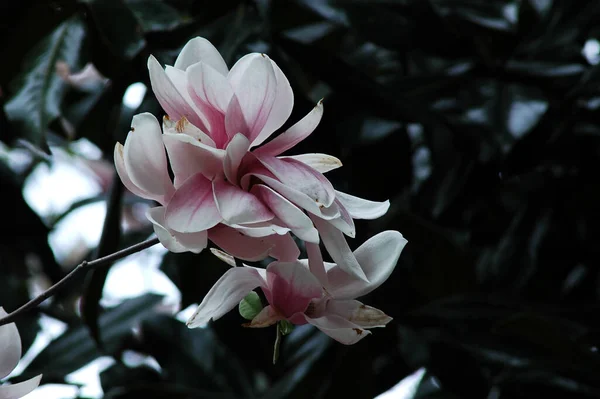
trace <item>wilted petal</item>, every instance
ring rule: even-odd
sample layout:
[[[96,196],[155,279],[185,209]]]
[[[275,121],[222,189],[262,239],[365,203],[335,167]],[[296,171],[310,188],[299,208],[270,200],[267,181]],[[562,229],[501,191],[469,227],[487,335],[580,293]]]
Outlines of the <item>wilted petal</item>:
[[[245,327],[256,328],[261,328],[270,326],[276,323],[284,318],[281,314],[276,311],[270,304],[261,310],[251,321],[251,322],[244,325]]]
[[[363,304],[356,300],[337,300],[333,299],[328,301],[325,310],[329,314],[334,314],[340,316],[349,321],[361,327],[366,328],[383,327],[393,319],[380,310]]]
[[[216,320],[231,310],[251,291],[255,288],[261,286],[265,282],[254,268],[240,267],[236,267],[228,270],[215,284],[206,295],[197,309],[187,322],[188,327],[192,328],[202,326],[210,320]]]
[[[385,214],[389,208],[390,204],[388,200],[382,202],[378,202],[367,200],[345,193],[335,190],[336,197],[347,210],[351,217],[355,219],[375,219]]]
[[[154,195],[146,192],[135,185],[131,180],[128,175],[127,170],[124,163],[123,151],[124,147],[120,143],[116,143],[114,153],[115,168],[124,186],[130,191],[134,194],[138,196],[143,198],[155,200],[162,203],[164,202],[164,195]]]
[[[134,116],[131,129],[126,139],[123,151],[123,159],[127,174],[132,183],[143,191],[157,197],[163,196],[166,200],[173,193],[173,186],[168,173],[167,161],[160,126],[155,117],[149,113],[143,113]]]
[[[250,146],[250,143],[246,137],[242,134],[238,132],[231,140],[227,146],[223,166],[225,175],[232,184],[237,184],[238,170],[243,158],[246,154]]]
[[[151,85],[159,103],[171,119],[178,120],[185,116],[191,122],[201,129],[207,131],[204,121],[201,120],[196,110],[192,107],[191,102],[183,96],[188,94],[180,92],[175,84],[167,74],[163,68],[153,56],[149,56],[148,65]]]
[[[252,143],[266,124],[268,118],[274,103],[276,95],[277,82],[273,68],[269,58],[261,54],[256,54],[252,59],[239,80],[235,79],[229,79],[230,83],[237,98],[245,121],[247,123],[248,131],[239,131],[233,133],[244,133]],[[233,67],[231,72],[234,73]]]
[[[300,250],[294,240],[289,233],[281,235],[275,234],[264,237],[264,240],[272,245],[272,247],[269,252],[269,255],[274,258],[281,261],[293,261],[297,260],[300,254]]]
[[[167,227],[182,233],[191,233],[206,230],[218,224],[222,219],[215,203],[212,187],[212,182],[202,175],[198,173],[187,180],[175,193],[167,206],[166,217]]]
[[[38,387],[41,381],[42,376],[41,374],[37,376],[25,381],[19,383],[7,385],[0,386],[0,399],[19,399],[28,394]]]
[[[190,66],[199,62],[201,62],[208,65],[225,77],[229,72],[226,64],[219,52],[207,39],[201,37],[197,37],[188,41],[181,51],[175,62],[174,67],[184,71]]]
[[[328,270],[328,279],[330,286],[329,292],[335,299],[354,299],[365,295],[377,288],[390,276],[396,265],[399,257],[407,241],[398,231],[384,231],[372,237],[360,246],[354,253],[358,262],[369,281],[369,283],[355,279],[348,275],[337,265]]]
[[[265,240],[264,238],[250,237],[230,227],[223,225],[218,225],[208,231],[208,236],[211,241],[226,252],[240,259],[251,261],[258,261],[267,257],[273,245]]]
[[[187,77],[190,90],[203,102],[224,114],[227,110],[230,101],[233,95],[233,91],[226,77],[202,61],[190,67],[187,71]]]
[[[281,159],[285,159],[289,158],[294,159],[303,163],[311,167],[321,173],[325,173],[332,170],[336,169],[342,166],[341,161],[337,158],[333,156],[325,154],[317,153],[310,153],[306,154],[302,154],[298,155],[281,157]]]
[[[267,268],[267,283],[270,293],[264,292],[270,304],[280,311],[285,317],[289,317],[299,312],[304,312],[312,299],[321,297],[323,293],[321,285],[317,279],[305,268],[296,262],[273,262]]]
[[[202,231],[195,233],[180,233],[170,230],[166,227],[165,216],[165,207],[160,206],[146,210],[146,215],[148,219],[153,225],[154,231],[163,246],[172,252],[177,253],[185,252],[189,251],[195,253],[200,253],[207,245],[207,231]]]
[[[195,174],[200,173],[210,180],[222,176],[223,172],[223,161],[225,154],[224,150],[218,149],[202,143],[192,137],[185,134],[175,133],[164,133],[163,140],[168,153],[170,162],[175,178],[175,187],[178,188],[189,178]]]
[[[335,191],[329,180],[320,173],[301,162],[294,159],[281,159],[270,156],[257,156],[258,160],[278,179],[285,185],[290,187],[305,194],[315,201],[320,208],[325,207],[329,207],[333,202],[335,198]]]
[[[292,112],[294,101],[293,91],[292,90],[288,80],[276,63],[272,60],[270,60],[272,66],[275,74],[277,87],[275,95],[275,99],[270,113],[264,126],[253,142],[253,146],[259,145],[286,122]]]
[[[296,206],[281,195],[265,185],[260,184],[253,186],[251,192],[260,198],[287,227],[299,238],[307,242],[319,243],[319,239],[318,232],[308,216]]]
[[[255,223],[267,221],[274,217],[273,213],[254,195],[239,188],[227,182],[221,180],[213,182],[213,189],[215,202],[221,216],[227,223],[232,224]]]
[[[305,316],[308,323],[313,325],[332,338],[343,344],[350,345],[355,343],[371,333],[368,331],[340,316],[334,315],[329,315],[317,318],[312,318]]]
[[[21,341],[19,333],[15,323],[10,323],[0,327],[0,379],[6,377],[17,365],[21,356]],[[0,309],[0,319],[5,317],[8,315],[1,306]]]
[[[321,236],[323,243],[325,246],[331,257],[338,266],[341,269],[352,276],[368,283],[368,279],[361,267],[355,256],[350,249],[342,233],[335,227],[326,221],[314,216],[310,218],[312,219]]]
[[[311,134],[318,125],[322,117],[323,111],[323,104],[321,100],[306,116],[284,132],[276,137],[271,141],[255,151],[256,155],[267,155],[276,156],[293,147]]]

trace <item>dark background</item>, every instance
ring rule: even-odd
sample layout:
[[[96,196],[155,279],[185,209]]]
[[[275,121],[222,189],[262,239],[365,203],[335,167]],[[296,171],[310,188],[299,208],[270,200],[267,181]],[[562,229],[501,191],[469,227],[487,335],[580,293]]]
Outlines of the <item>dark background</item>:
[[[243,320],[235,310],[206,329],[188,330],[183,324],[152,310],[160,298],[149,294],[103,310],[98,304],[106,274],[101,271],[78,281],[49,304],[18,319],[25,350],[37,334],[40,312],[69,323],[68,331],[50,344],[15,381],[44,372],[42,383],[63,382],[66,375],[105,353],[119,362],[100,375],[106,398],[330,398],[373,398],[422,366],[427,370],[413,398],[463,398],[600,397],[599,229],[600,91],[600,2],[593,0],[373,0],[316,1],[68,0],[43,1],[3,1],[0,6],[0,138],[7,146],[30,148],[36,155],[31,166],[18,173],[0,162],[1,205],[4,212],[0,245],[0,304],[11,311],[28,299],[27,276],[42,273],[55,282],[68,271],[56,263],[46,237],[54,225],[35,214],[22,199],[22,183],[37,163],[54,162],[40,153],[84,136],[98,146],[110,162],[115,141],[124,139],[133,114],[144,111],[163,114],[150,89],[138,110],[127,110],[121,103],[125,88],[137,81],[149,85],[146,60],[152,53],[165,65],[173,62],[181,47],[193,36],[205,36],[219,49],[229,66],[248,51],[266,52],[284,70],[295,92],[295,108],[287,126],[301,118],[323,96],[326,110],[320,126],[292,153],[321,152],[339,157],[345,166],[327,174],[337,189],[374,200],[391,199],[391,210],[379,220],[358,223],[353,248],[383,229],[398,229],[409,241],[391,278],[363,301],[387,312],[395,321],[354,346],[346,347],[309,328],[298,328],[285,339],[277,366],[271,364],[274,331],[242,329]],[[200,255],[167,253],[160,267],[182,291],[182,307],[198,301],[226,268],[206,251]],[[152,232],[147,224],[125,234],[119,230],[120,205],[138,201],[116,185],[101,196],[74,205],[106,200],[110,205],[100,246],[87,259],[139,242]],[[70,88],[56,75],[55,62],[64,61],[76,72],[90,61],[110,82],[81,89]],[[131,368],[118,360],[127,348],[154,356],[162,368],[160,373],[146,366]],[[82,319],[73,303],[82,295]],[[71,122],[75,131],[65,131],[61,117]],[[27,263],[33,254],[39,261],[37,270]]]

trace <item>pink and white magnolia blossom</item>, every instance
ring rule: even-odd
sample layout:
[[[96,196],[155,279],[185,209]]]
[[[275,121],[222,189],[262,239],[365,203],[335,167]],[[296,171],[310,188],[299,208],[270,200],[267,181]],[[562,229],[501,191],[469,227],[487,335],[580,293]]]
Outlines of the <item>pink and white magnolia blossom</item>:
[[[354,344],[369,334],[368,328],[383,327],[392,319],[380,310],[363,304],[355,299],[367,294],[382,284],[390,276],[407,241],[396,231],[384,231],[368,240],[353,253],[369,282],[349,275],[337,264],[323,262],[319,254],[314,253],[308,260],[300,260],[293,262],[273,262],[265,269],[247,266],[243,267],[232,267],[216,282],[187,323],[190,328],[201,326],[210,320],[218,319],[235,307],[249,292],[258,287],[262,289],[269,304],[246,326],[253,327],[267,327],[282,319],[297,325],[310,323],[334,339],[344,344]]]
[[[147,113],[135,116],[124,146],[118,143],[115,148],[115,164],[124,184],[137,195],[158,201],[161,205],[147,212],[163,245],[175,252],[187,251],[200,252],[206,245],[207,238],[237,257],[252,261],[270,255],[285,261],[295,260],[299,253],[290,236],[290,231],[303,241],[318,244],[320,236],[333,259],[348,272],[362,279],[366,279],[345,240],[343,234],[353,237],[355,232],[353,219],[371,219],[384,215],[390,202],[373,202],[336,191],[323,173],[342,165],[337,158],[323,154],[307,154],[292,156],[279,156],[312,133],[320,121],[323,113],[323,105],[320,101],[304,118],[270,141],[263,144],[291,115],[294,99],[289,82],[277,64],[264,54],[252,53],[243,57],[229,70],[216,48],[206,39],[198,37],[189,41],[183,48],[174,65],[164,68],[151,55],[148,65],[152,88],[159,102],[168,115],[164,119],[162,128],[154,117]],[[174,179],[169,176],[168,163],[173,171]]]
[[[0,327],[0,379],[5,378],[17,365],[21,357],[21,341],[19,333],[15,323],[10,323]],[[19,383],[7,385],[0,385],[0,399],[15,399],[20,398],[28,394],[40,385],[42,374],[27,380]],[[1,306],[0,309],[0,319],[8,315]]]

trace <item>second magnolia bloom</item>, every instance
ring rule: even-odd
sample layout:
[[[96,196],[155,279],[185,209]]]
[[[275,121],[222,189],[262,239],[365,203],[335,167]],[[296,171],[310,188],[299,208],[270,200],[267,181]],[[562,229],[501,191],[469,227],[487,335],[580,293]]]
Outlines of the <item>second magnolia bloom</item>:
[[[295,261],[300,253],[289,232],[308,243],[318,243],[321,239],[333,259],[346,271],[363,280],[367,278],[342,235],[355,236],[354,219],[371,219],[384,215],[390,202],[373,202],[336,191],[323,173],[342,165],[336,158],[325,154],[280,155],[311,134],[320,121],[324,109],[321,102],[300,121],[267,143],[257,148],[288,119],[293,106],[293,94],[286,77],[277,65],[264,54],[254,53],[244,56],[229,70],[218,51],[204,38],[194,38],[184,47],[174,66],[163,69],[152,56],[148,64],[153,91],[167,114],[162,127],[151,114],[141,114],[134,117],[132,128],[123,146],[118,143],[115,148],[115,164],[122,181],[128,189],[139,196],[157,201],[161,205],[149,210],[147,215],[163,245],[173,252],[199,252],[206,247],[207,238],[236,257],[252,261],[271,256],[282,261]],[[169,177],[169,164],[175,179]]]
[[[355,299],[365,295],[377,288],[390,276],[407,241],[397,231],[385,231],[373,237],[356,250],[354,254],[363,272],[368,277],[368,282],[353,277],[341,270],[340,264],[325,264],[318,253],[309,254],[309,259],[290,262],[273,262],[265,269],[250,267],[232,267],[213,286],[188,322],[188,327],[200,327],[210,320],[216,320],[234,308],[251,290],[260,287],[269,303],[247,326],[252,327],[267,327],[281,320],[286,320],[297,325],[310,323],[342,344],[354,344],[371,332],[366,329],[385,326],[392,319],[380,310],[363,304]]]

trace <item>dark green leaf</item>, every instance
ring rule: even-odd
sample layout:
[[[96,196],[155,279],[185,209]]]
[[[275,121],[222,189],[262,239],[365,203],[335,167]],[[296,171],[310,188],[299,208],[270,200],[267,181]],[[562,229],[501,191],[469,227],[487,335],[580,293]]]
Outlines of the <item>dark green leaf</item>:
[[[83,324],[70,328],[50,343],[31,363],[25,370],[24,375],[28,377],[43,373],[46,380],[61,381],[68,374],[80,368],[101,355],[95,343],[91,338],[87,329]],[[99,323],[101,338],[107,352],[112,353],[118,350],[124,340],[131,332],[132,328],[155,313],[154,307],[163,300],[161,295],[147,294],[140,297],[127,300],[118,306],[108,310],[100,316]]]
[[[19,126],[21,136],[37,146],[46,147],[45,134],[48,124],[61,115],[61,103],[64,95],[66,84],[56,73],[55,66],[57,62],[62,61],[72,66],[77,64],[82,43],[85,33],[83,26],[79,19],[73,18],[63,23],[49,36],[40,42],[28,53],[26,61],[23,67],[23,73],[14,84],[15,93],[12,99],[8,101],[5,108],[9,119]]]

